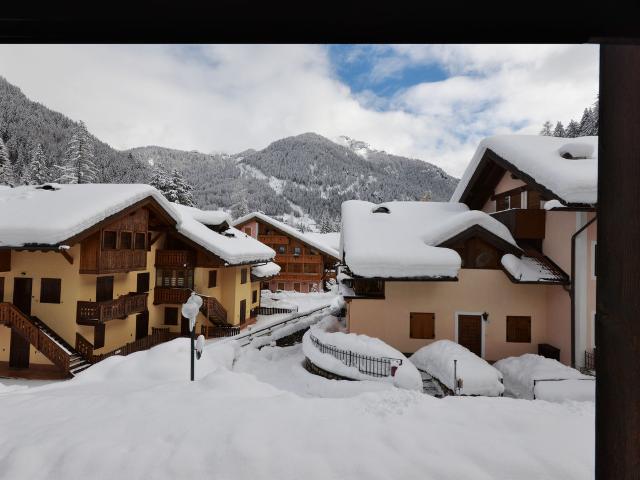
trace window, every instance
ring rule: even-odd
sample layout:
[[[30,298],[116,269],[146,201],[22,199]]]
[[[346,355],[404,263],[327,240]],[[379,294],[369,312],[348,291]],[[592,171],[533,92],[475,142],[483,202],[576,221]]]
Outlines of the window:
[[[410,338],[421,339],[435,339],[435,313],[426,313],[410,312]]]
[[[250,236],[252,235],[252,231],[250,227],[245,227],[244,229],[244,233]]]
[[[120,249],[123,250],[128,250],[132,249],[132,233],[123,231],[124,232],[120,232]]]
[[[281,254],[285,254],[286,252],[286,247],[284,245],[280,245],[279,247],[278,245],[278,253]]]
[[[247,275],[248,269],[244,268],[241,271],[241,279],[240,283],[242,284],[246,284],[247,282]]]
[[[281,282],[280,281],[277,285],[277,289],[280,290],[284,290],[285,288],[285,284]]]
[[[258,299],[258,291],[256,290],[255,289],[252,293],[252,303],[257,303]]]
[[[240,301],[239,308],[240,322],[241,324],[245,322],[246,318],[246,299],[245,301],[244,299]]]
[[[164,324],[167,325],[178,325],[178,308],[174,307],[165,307],[164,316]]]
[[[208,288],[215,288],[217,285],[217,270],[210,270],[208,276]]]
[[[4,277],[0,277],[0,302],[2,302],[4,297]]]
[[[507,316],[506,321],[506,342],[527,343],[531,343],[531,316]]]
[[[41,286],[40,303],[52,303],[59,304],[61,295],[61,279],[53,278],[41,278]]]
[[[134,248],[137,250],[145,250],[146,248],[146,239],[147,235],[144,233],[135,233],[135,239]]]
[[[301,248],[299,247],[294,247],[293,249],[293,253],[296,257],[297,256],[301,255]]]
[[[296,273],[302,273],[303,269],[303,264],[297,263],[291,263],[287,264],[287,272]]]
[[[139,293],[144,293],[149,291],[150,285],[150,276],[149,272],[144,272],[142,273],[138,273],[137,276],[137,288],[136,292]]]
[[[294,291],[299,292],[300,292],[300,283],[294,283],[293,286]]]
[[[266,290],[270,289],[270,284],[267,282],[263,282],[261,288],[261,289]],[[1,301],[1,296],[0,299]]]
[[[318,264],[304,264],[304,273],[318,273]]]
[[[105,250],[111,250],[116,249],[117,235],[118,234],[114,231],[104,231],[103,234],[102,248]]]
[[[105,343],[105,329],[106,325],[104,324],[99,324],[94,327],[94,348],[96,349],[104,347]]]
[[[193,283],[194,271],[183,269],[178,270],[166,269],[156,269],[156,287],[177,288],[193,288]]]

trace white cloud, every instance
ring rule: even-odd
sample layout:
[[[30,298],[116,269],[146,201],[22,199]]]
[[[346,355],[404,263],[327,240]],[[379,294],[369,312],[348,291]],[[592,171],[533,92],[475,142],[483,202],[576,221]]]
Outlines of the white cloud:
[[[277,138],[312,131],[331,137],[345,134],[391,152],[428,160],[459,176],[482,135],[517,129],[535,134],[544,120],[567,120],[593,101],[597,88],[597,46],[402,46],[355,49],[344,61],[352,61],[359,56],[385,52],[371,73],[373,80],[395,75],[404,68],[419,64],[438,64],[452,76],[444,81],[414,85],[388,98],[379,98],[369,91],[355,93],[337,77],[326,47],[285,45],[273,46],[100,46],[0,45],[0,74],[21,88],[28,97],[78,120],[83,119],[92,133],[118,149],[152,144],[188,150],[237,152],[249,148],[262,148]]]

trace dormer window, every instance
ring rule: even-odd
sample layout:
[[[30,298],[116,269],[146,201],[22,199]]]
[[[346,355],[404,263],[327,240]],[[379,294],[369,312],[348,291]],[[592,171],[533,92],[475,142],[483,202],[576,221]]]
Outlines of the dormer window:
[[[389,208],[385,206],[379,206],[373,210],[372,213],[384,213],[389,214],[390,212]]]

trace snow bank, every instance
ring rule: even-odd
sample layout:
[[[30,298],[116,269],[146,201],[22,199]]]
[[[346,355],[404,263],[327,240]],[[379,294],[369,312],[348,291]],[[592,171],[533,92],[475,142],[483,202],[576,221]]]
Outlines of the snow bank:
[[[84,231],[99,222],[148,197],[153,197],[176,221],[180,217],[168,201],[154,188],[148,185],[130,184],[49,184],[51,188],[45,189],[34,186],[23,186],[0,190],[0,246],[23,246],[27,244],[56,245]]]
[[[524,282],[550,282],[559,280],[558,275],[552,272],[544,265],[534,257],[529,257],[525,255],[519,258],[511,254],[505,254],[501,259],[501,263],[508,272],[517,280]]]
[[[336,259],[339,259],[339,252],[335,249],[329,246],[326,239],[319,240],[317,237],[304,234],[297,230],[297,229],[270,217],[261,212],[254,212],[243,216],[232,222],[235,227],[253,219],[257,219],[291,236]]]
[[[422,382],[419,372],[406,358],[402,353],[377,338],[340,331],[328,331],[322,328],[329,326],[325,324],[309,330],[303,337],[303,351],[306,357],[315,365],[325,370],[344,377],[359,380],[369,380],[390,382],[401,388],[422,391]],[[328,353],[321,352],[313,343],[313,338],[317,339],[322,345],[335,347],[340,350],[378,359],[389,358],[391,367],[397,367],[396,376],[390,376],[378,377],[364,373],[360,371],[370,366],[372,362],[356,357],[349,357],[350,364],[345,363],[345,359],[339,359]]]
[[[195,220],[207,226],[218,226],[226,223],[229,227],[232,223],[232,218],[228,213],[221,210],[202,210],[198,208],[186,206],[173,202],[170,204],[182,215],[187,215],[191,217]]]
[[[465,171],[452,196],[451,201],[458,202],[488,148],[558,196],[566,203],[574,203],[593,204],[597,203],[597,178],[598,174],[597,155],[598,137],[580,137],[569,140],[564,138],[536,135],[499,135],[482,139],[469,165]],[[568,159],[562,157],[562,153],[570,153],[576,157],[589,157]]]
[[[403,278],[410,277],[456,277],[461,264],[460,256],[454,250],[436,246],[476,224],[518,248],[507,227],[484,212],[469,210],[465,204],[445,202],[388,202],[380,205],[358,200],[351,200],[342,203],[342,228],[341,241],[345,262],[352,273],[365,277]],[[386,208],[389,213],[374,213],[380,207]]]
[[[501,395],[504,391],[504,387],[501,382],[502,374],[483,359],[457,343],[447,340],[439,340],[419,349],[409,359],[416,367],[427,372],[436,378],[451,390],[455,390],[454,371],[454,360],[457,360],[456,377],[463,380],[463,386],[458,392],[463,395],[472,395],[495,396]]]
[[[583,401],[589,400],[594,402],[595,396],[595,379],[552,359],[533,354],[526,354],[518,357],[510,357],[497,361],[494,365],[504,376],[505,389],[508,394],[517,398],[530,399],[536,398],[552,401],[574,400]],[[561,381],[543,381],[539,380],[563,380]]]
[[[272,277],[276,275],[280,272],[281,268],[279,265],[273,262],[269,262],[265,264],[252,267],[251,272],[252,275],[258,278],[263,278]]]

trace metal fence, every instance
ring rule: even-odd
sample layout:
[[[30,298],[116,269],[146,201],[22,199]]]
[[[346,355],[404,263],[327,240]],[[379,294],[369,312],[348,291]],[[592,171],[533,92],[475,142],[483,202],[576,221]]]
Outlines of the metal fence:
[[[324,344],[317,339],[314,335],[310,334],[310,338],[313,344],[321,353],[328,354],[339,360],[343,363],[348,366],[357,368],[362,373],[370,376],[379,377],[394,376],[396,368],[402,364],[402,359],[391,358],[387,357],[377,357],[369,356],[341,349],[331,345]]]
[[[261,307],[257,307],[252,311],[257,315],[266,315],[281,314],[298,313],[298,307],[296,306],[290,308],[276,307],[265,307],[259,306]]]

